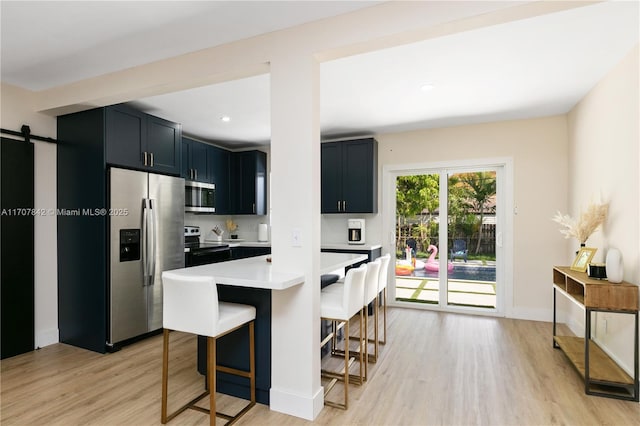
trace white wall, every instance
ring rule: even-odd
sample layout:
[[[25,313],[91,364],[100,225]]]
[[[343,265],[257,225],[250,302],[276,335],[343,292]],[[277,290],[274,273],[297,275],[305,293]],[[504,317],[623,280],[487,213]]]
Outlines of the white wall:
[[[57,232],[55,215],[39,216],[34,217],[35,245],[35,346],[40,347],[58,342],[57,274]],[[29,125],[33,135],[56,138],[56,118],[34,112],[31,92],[5,84],[1,84],[1,95],[0,123],[2,128],[19,131],[22,125]],[[39,209],[56,209],[56,146],[50,143],[35,141],[34,146],[34,208]]]
[[[569,145],[569,213],[574,216],[587,206],[592,199],[599,196],[610,202],[609,215],[602,231],[594,234],[588,241],[588,246],[598,248],[597,259],[602,260],[610,246],[621,250],[624,262],[624,280],[640,285],[640,177],[639,128],[640,122],[639,75],[639,50],[637,46],[613,69],[590,92],[568,115]],[[596,337],[609,353],[620,361],[629,372],[633,372],[633,355],[630,343],[633,339],[633,322],[630,315],[598,314],[596,324]],[[566,252],[569,257],[577,242]],[[603,331],[605,318],[607,322],[607,332]]]
[[[383,167],[408,164],[445,162],[503,157],[512,158],[514,173],[514,203],[518,208],[518,214],[514,216],[513,285],[513,298],[505,301],[507,313],[513,317],[551,321],[552,296],[551,265],[568,264],[566,243],[551,218],[557,210],[566,210],[568,203],[567,197],[567,132],[565,115],[545,118],[512,121],[380,135],[375,136],[379,142],[379,165],[381,177]],[[367,222],[367,236],[377,235],[381,242],[382,216],[378,215]],[[513,212],[513,206],[507,206],[507,213]],[[381,192],[380,203],[387,202]]]

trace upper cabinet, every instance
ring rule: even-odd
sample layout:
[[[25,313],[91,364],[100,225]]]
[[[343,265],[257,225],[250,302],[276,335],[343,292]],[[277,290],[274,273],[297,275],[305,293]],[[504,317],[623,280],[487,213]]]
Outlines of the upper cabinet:
[[[231,214],[230,183],[230,162],[231,152],[224,149],[213,146],[208,146],[207,153],[207,159],[209,175],[209,181],[216,185],[215,194],[216,214]]]
[[[105,115],[106,161],[110,164],[163,173],[179,175],[181,170],[181,125],[143,113],[125,105],[118,105],[105,108]]]
[[[184,137],[182,139],[182,158],[181,177],[190,180],[202,182],[210,182],[208,162],[208,153],[209,145]]]
[[[377,213],[377,141],[372,138],[323,143],[321,147],[321,213]]]
[[[267,215],[266,198],[267,191],[266,172],[266,153],[255,150],[249,151],[235,152],[231,154],[231,194],[233,214],[248,214]]]
[[[185,179],[215,184],[215,197],[216,215],[241,214],[247,214],[266,215],[266,153],[259,151],[252,151],[234,152],[185,137],[182,138],[182,162],[181,175]]]

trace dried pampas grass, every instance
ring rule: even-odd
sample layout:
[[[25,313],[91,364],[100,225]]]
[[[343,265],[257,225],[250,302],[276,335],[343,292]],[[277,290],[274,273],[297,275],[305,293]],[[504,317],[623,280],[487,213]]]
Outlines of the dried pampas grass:
[[[566,228],[559,231],[567,238],[576,238],[583,245],[592,233],[596,231],[604,222],[607,216],[609,204],[605,203],[603,204],[590,204],[586,211],[582,212],[577,220],[568,215],[563,215],[559,212],[553,217],[553,221],[557,222]]]

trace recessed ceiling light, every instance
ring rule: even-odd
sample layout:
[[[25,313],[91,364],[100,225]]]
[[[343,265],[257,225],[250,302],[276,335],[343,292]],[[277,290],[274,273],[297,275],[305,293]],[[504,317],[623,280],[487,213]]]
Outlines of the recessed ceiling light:
[[[421,90],[426,92],[427,91],[433,90],[435,86],[433,84],[429,83],[421,86]]]
[[[228,115],[224,115],[220,117],[220,120],[224,122],[229,122],[231,121],[231,117],[227,116]]]

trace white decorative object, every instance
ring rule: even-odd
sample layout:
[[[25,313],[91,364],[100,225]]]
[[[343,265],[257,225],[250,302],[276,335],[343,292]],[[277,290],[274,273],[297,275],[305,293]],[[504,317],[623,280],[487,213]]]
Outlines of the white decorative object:
[[[609,248],[606,257],[606,273],[608,281],[614,283],[620,283],[623,279],[624,272],[622,256],[620,251],[615,248]]]
[[[262,223],[258,225],[258,241],[261,242],[267,242],[268,240],[268,228],[267,224]]]
[[[590,204],[586,211],[580,213],[579,218],[575,219],[568,215],[563,215],[559,212],[554,216],[553,220],[566,228],[559,231],[567,238],[574,237],[584,246],[589,236],[599,228],[603,224],[606,219],[608,211],[609,203],[602,204]]]

